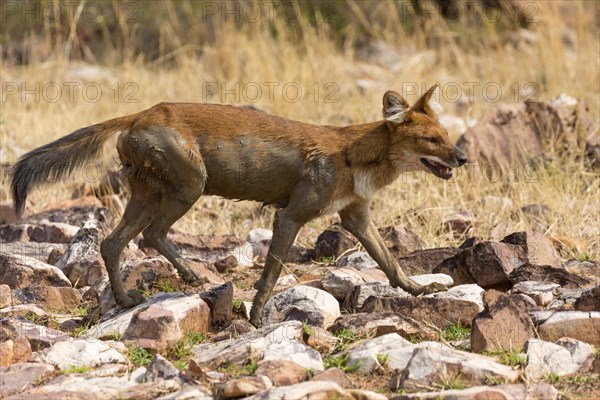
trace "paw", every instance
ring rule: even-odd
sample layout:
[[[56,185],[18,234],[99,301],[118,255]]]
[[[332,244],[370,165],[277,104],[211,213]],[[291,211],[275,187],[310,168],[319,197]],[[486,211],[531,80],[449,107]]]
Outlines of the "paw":
[[[125,294],[121,296],[116,296],[116,302],[124,308],[131,308],[136,306],[144,302],[145,300],[144,296],[140,292],[136,290],[130,290]]]
[[[448,290],[447,286],[437,282],[434,282],[430,284],[425,286],[421,286],[418,290],[418,294],[425,294],[423,295],[440,292]]]
[[[188,284],[192,286],[199,286],[203,284],[204,283],[204,279],[194,271],[190,268],[186,268],[178,271],[178,273],[184,281]]]

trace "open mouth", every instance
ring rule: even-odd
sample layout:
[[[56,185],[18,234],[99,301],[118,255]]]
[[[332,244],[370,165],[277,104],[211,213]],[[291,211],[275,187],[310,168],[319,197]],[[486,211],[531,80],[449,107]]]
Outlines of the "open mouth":
[[[426,166],[428,170],[438,177],[446,180],[452,178],[452,168],[446,166],[440,163],[433,161],[429,159],[421,158],[420,160],[422,164]]]

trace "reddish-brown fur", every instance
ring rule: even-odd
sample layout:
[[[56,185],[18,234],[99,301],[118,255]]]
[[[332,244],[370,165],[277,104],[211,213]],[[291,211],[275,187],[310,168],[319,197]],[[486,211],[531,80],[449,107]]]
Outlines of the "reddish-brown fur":
[[[118,258],[125,245],[141,232],[149,243],[170,260],[187,282],[202,281],[166,239],[168,228],[186,212],[202,194],[220,195],[228,198],[254,200],[278,207],[274,223],[274,235],[262,276],[255,286],[259,289],[253,304],[251,319],[255,325],[260,324],[262,310],[275,284],[287,252],[301,226],[310,220],[326,213],[339,212],[344,227],[356,236],[387,275],[391,284],[417,294],[442,289],[439,285],[421,287],[407,277],[387,249],[369,218],[369,206],[375,191],[395,180],[400,173],[424,169],[446,179],[451,175],[451,167],[458,167],[467,160],[451,142],[432,109],[434,105],[432,97],[436,84],[411,108],[398,93],[388,92],[384,97],[384,121],[344,127],[317,126],[270,115],[259,111],[223,105],[178,103],[162,103],[142,112],[85,128],[27,154],[14,166],[13,193],[17,209],[21,213],[28,190],[49,176],[60,176],[96,154],[101,143],[116,131],[120,131],[117,150],[130,183],[132,195],[120,223],[102,244],[101,248],[115,297],[121,305],[129,307],[143,300],[137,293],[124,291],[119,274]]]

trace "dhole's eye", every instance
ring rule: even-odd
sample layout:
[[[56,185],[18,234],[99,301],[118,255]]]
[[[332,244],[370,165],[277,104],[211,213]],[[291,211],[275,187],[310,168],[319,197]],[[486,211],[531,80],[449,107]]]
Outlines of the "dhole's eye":
[[[438,144],[439,142],[439,140],[437,138],[433,137],[428,137],[424,139],[427,139],[425,140],[433,144]]]

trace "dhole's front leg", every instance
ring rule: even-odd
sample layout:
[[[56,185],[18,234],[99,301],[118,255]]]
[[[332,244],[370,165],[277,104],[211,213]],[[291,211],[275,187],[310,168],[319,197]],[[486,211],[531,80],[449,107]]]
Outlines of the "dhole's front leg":
[[[397,261],[389,251],[374,224],[370,221],[369,208],[369,202],[353,205],[339,212],[342,222],[342,226],[356,237],[368,253],[377,263],[384,272],[388,278],[391,286],[395,287],[399,287],[409,292],[414,295],[431,293],[446,290],[448,289],[443,285],[435,283],[426,286],[422,286],[413,281],[405,274]]]
[[[298,223],[291,219],[284,208],[276,213],[273,228],[273,236],[262,274],[260,278],[254,286],[258,291],[254,298],[250,315],[250,321],[254,326],[259,327],[262,322],[262,315],[265,304],[269,298],[279,276],[288,251],[296,236],[302,224]]]

